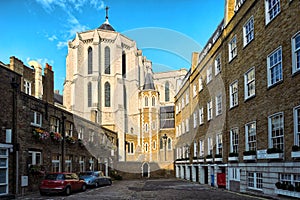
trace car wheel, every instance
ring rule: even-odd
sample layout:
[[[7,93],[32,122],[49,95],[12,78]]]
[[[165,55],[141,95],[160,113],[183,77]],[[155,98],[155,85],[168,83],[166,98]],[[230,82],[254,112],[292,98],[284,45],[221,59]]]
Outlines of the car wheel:
[[[69,186],[67,187],[66,187],[65,191],[65,195],[67,195],[67,196],[71,194],[71,187]]]
[[[97,181],[95,184],[95,188],[98,188],[99,187],[99,183]]]
[[[81,189],[83,192],[86,191],[86,184],[83,184]]]

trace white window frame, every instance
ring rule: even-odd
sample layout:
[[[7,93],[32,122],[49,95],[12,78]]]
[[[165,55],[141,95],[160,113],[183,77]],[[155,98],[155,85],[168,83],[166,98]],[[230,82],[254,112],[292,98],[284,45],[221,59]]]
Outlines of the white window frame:
[[[257,172],[247,171],[247,188],[251,189],[258,190],[262,191],[263,187],[263,176],[262,172]],[[250,180],[251,179],[254,181],[252,183]],[[251,174],[251,177],[250,176]]]
[[[195,110],[193,114],[193,124],[194,126],[192,127],[196,128],[197,127],[197,123],[198,119],[197,120],[198,113],[197,115],[197,110]]]
[[[253,67],[249,69],[244,75],[244,96],[245,100],[246,100],[254,96],[255,96],[255,68]],[[254,74],[253,77],[250,77],[251,78],[253,79],[249,79],[249,78],[249,74],[253,71]],[[254,93],[253,91],[254,89]],[[252,94],[251,92],[252,90]]]
[[[254,38],[254,18],[252,15],[248,20],[243,27],[243,35],[244,47],[248,45]]]
[[[280,149],[283,151],[284,151],[284,147],[285,143],[284,138],[284,114],[283,112],[280,112],[276,113],[268,117],[268,133],[269,131],[268,138],[268,142],[269,148],[278,148],[278,147],[279,146],[274,146],[273,141],[272,139],[275,138],[280,138],[278,137],[282,138],[282,148],[279,148]],[[282,122],[280,122],[282,126],[282,135],[280,136],[272,137],[273,126],[272,125],[272,119],[276,117],[278,117],[278,116],[282,117]]]
[[[9,190],[8,187],[9,189],[9,172],[8,174],[9,168],[9,157],[8,148],[0,148],[0,153],[1,151],[0,157],[2,161],[1,164],[0,168],[3,172],[3,176],[4,175],[4,173],[6,178],[5,178],[4,182],[0,183],[0,186],[5,187],[5,192],[1,193],[0,192],[0,196],[8,194]],[[3,162],[5,159],[5,163]]]
[[[29,160],[29,164],[32,165],[41,165],[42,163],[42,153],[39,151],[28,151],[29,154],[31,154],[31,160]],[[39,156],[39,160],[38,158]]]
[[[72,172],[72,161],[70,157],[66,160],[65,161],[65,170],[68,172]],[[67,170],[69,167],[70,170],[69,171]]]
[[[82,141],[83,137],[83,129],[84,131],[83,127],[79,127],[78,135],[78,139],[81,139]]]
[[[231,180],[240,181],[240,168],[229,168],[229,174],[230,172],[229,179]]]
[[[29,81],[25,79],[24,80],[24,91],[26,94],[31,95],[32,93],[31,88],[31,84],[33,84]]]
[[[234,129],[233,127],[230,131],[230,153],[238,153],[239,151],[239,130],[236,126]],[[236,134],[237,134],[236,137],[238,138],[234,138],[234,131],[236,131],[235,135]]]
[[[51,117],[50,120],[50,130],[53,132],[60,132],[60,120],[59,119],[55,117]]]
[[[70,122],[68,123],[69,127],[66,127],[65,134],[67,136],[68,136],[72,137],[73,135],[73,123]]]
[[[223,144],[222,133],[220,133],[216,135],[216,154],[221,154],[222,155],[223,148]],[[221,149],[221,153],[220,151]]]
[[[207,121],[210,121],[213,117],[213,113],[212,100],[211,100],[207,102]]]
[[[230,108],[232,108],[238,105],[238,82],[237,80],[233,82],[230,85],[229,91],[230,93]],[[235,86],[236,83],[236,87]],[[236,88],[236,90],[234,89]]]
[[[204,110],[202,106],[200,109],[199,107],[199,126],[203,124],[204,124]]]
[[[182,106],[182,110],[185,106],[185,100],[183,95],[182,100],[182,105],[181,103]]]
[[[201,76],[198,81],[198,85],[199,89],[198,87],[199,91],[199,92],[203,90],[203,80]]]
[[[283,80],[283,70],[282,63],[283,65],[282,58],[282,50],[281,46],[276,49],[270,54],[268,55],[267,60],[267,69],[268,83],[268,87],[272,86]],[[278,79],[277,79],[273,82],[271,78],[272,70],[275,69],[276,69],[275,72],[280,72]],[[271,64],[270,60],[274,60],[273,56],[275,56],[278,61],[278,62],[275,63],[271,65]],[[280,60],[279,62],[279,57],[277,56],[280,56]],[[278,76],[277,73],[276,73],[276,77]]]
[[[186,105],[190,104],[189,103],[189,92],[187,92],[186,95]]]
[[[215,59],[214,66],[215,64],[215,76],[216,76],[220,73],[222,69],[221,62],[221,55],[219,54]]]
[[[59,160],[52,160],[52,164],[51,169],[52,167],[52,172],[60,172],[61,170],[60,158],[59,156]],[[56,165],[57,167],[58,165],[58,171],[54,170]]]
[[[84,158],[85,157],[81,156],[79,158],[79,166],[80,172],[84,172],[85,170],[85,163]]]
[[[216,106],[215,104],[216,108],[216,116],[218,116],[222,114],[222,94],[218,94],[220,95],[217,95],[215,100],[216,102]]]
[[[197,88],[196,84],[197,83],[193,84],[193,97],[196,97],[198,92],[197,93]]]
[[[236,34],[230,41],[228,44],[229,56],[229,62],[237,56],[237,43]]]
[[[204,156],[204,144],[203,140],[199,140],[199,155],[200,157]]]
[[[196,151],[198,150],[197,147],[197,141],[194,141],[194,157],[197,157],[198,152]]]
[[[131,141],[127,143],[127,151],[128,155],[133,155],[134,153],[134,142]]]
[[[270,4],[273,0],[265,0],[265,19],[266,25],[270,22],[281,12],[280,7],[280,0],[276,0],[276,2],[273,6],[272,4],[270,9],[269,10]],[[278,7],[275,6],[279,5],[278,6]],[[274,13],[271,12],[273,11]]]
[[[206,82],[207,84],[211,82],[212,80],[212,66],[209,66],[207,70],[206,69],[207,80],[206,78],[207,81]]]
[[[208,137],[207,140],[207,155],[213,155],[213,139],[210,137]]]
[[[253,122],[250,122],[246,124],[245,125],[245,150],[247,151],[251,150],[252,151],[256,151],[257,149],[257,145],[256,130],[256,121],[251,121]],[[254,141],[250,141],[254,143],[255,142],[255,147],[254,149],[250,149],[249,140],[249,136],[250,136],[249,134],[253,132],[251,131],[254,131],[255,139],[255,141]],[[254,125],[254,130],[251,129],[252,125]]]
[[[186,132],[189,132],[189,119],[186,119]]]
[[[34,111],[32,110],[33,113],[30,114],[33,114],[33,122],[31,122],[32,127],[33,126],[40,127],[42,126],[42,114],[40,112]]]
[[[293,74],[300,71],[300,43],[299,41],[299,45],[296,49],[296,38],[300,40],[300,32],[296,33],[292,38],[292,72]]]
[[[294,145],[296,145],[300,146],[300,130],[297,128],[300,127],[300,119],[299,121],[300,117],[300,105],[298,106],[293,109],[294,117]]]

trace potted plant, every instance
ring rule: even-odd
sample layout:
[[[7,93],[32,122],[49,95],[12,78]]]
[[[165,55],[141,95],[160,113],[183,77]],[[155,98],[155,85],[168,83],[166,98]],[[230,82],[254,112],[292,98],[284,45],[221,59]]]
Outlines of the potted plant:
[[[244,151],[243,154],[245,156],[256,155],[256,151],[252,150],[248,150],[250,151]]]
[[[281,182],[276,182],[275,185],[277,189],[282,189],[282,185]]]
[[[222,158],[222,154],[215,154],[215,158]]]
[[[32,133],[34,138],[36,138],[38,140],[47,140],[50,136],[50,134],[46,131],[45,131],[40,128],[37,128],[33,129]]]
[[[278,148],[273,148],[275,147],[271,148],[268,148],[267,150],[267,154],[281,153],[283,153],[283,150]]]
[[[68,136],[70,135],[66,136],[66,142],[70,144],[75,144],[76,142],[76,138],[72,136]]]
[[[290,191],[294,191],[295,189],[295,187],[291,184],[290,183],[287,187],[288,190]]]
[[[62,135],[60,133],[56,132],[51,132],[50,135],[52,139],[53,140],[57,142],[61,142],[63,139]]]
[[[230,154],[229,152],[229,157],[238,157],[238,153],[236,152],[231,152]]]
[[[298,192],[300,192],[300,185],[296,185],[295,187],[295,191]]]

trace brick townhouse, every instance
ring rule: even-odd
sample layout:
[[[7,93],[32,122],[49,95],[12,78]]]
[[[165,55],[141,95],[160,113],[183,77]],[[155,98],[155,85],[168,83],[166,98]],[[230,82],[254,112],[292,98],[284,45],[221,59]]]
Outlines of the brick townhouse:
[[[300,70],[300,2],[295,0],[284,1],[280,0],[249,1],[245,0],[227,0],[225,4],[225,17],[200,53],[194,53],[191,68],[180,91],[176,94],[176,112],[175,121],[177,141],[175,168],[177,177],[216,186],[225,186],[228,190],[273,196],[278,194],[293,197],[300,197],[300,153],[299,148],[300,80],[299,74]]]
[[[1,162],[0,181],[0,197],[6,197],[19,196],[38,190],[38,186],[45,173],[63,171],[77,172],[89,170],[101,170],[108,175],[116,159],[117,134],[103,127],[92,121],[87,120],[77,116],[65,110],[63,106],[54,101],[54,95],[53,86],[54,74],[50,65],[46,64],[43,75],[41,65],[34,61],[29,63],[31,67],[25,66],[22,61],[12,56],[8,65],[1,63],[0,68],[0,76],[1,84],[0,88],[2,96],[0,103],[2,110],[0,117],[0,125],[2,132],[0,139]]]

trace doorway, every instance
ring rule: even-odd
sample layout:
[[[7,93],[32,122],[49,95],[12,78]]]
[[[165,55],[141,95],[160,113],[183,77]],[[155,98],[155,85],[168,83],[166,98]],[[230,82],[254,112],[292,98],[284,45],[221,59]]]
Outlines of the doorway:
[[[144,163],[142,166],[142,177],[148,178],[150,174],[149,173],[149,164],[148,163]]]

